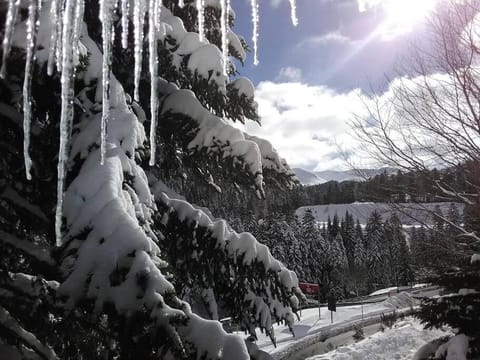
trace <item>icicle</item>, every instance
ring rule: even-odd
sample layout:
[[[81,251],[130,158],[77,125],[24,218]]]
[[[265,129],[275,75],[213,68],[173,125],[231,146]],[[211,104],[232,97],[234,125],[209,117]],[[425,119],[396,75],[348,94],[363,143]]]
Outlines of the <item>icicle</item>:
[[[228,12],[228,8],[226,2],[226,0],[220,0],[221,8],[221,32],[222,48],[223,66],[223,70],[225,75],[228,76],[227,72],[228,66],[228,49],[227,32]]]
[[[57,169],[58,174],[57,185],[57,199],[55,223],[56,245],[61,247],[62,239],[63,196],[64,190],[64,185],[65,169],[68,158],[68,144],[72,126],[73,118],[74,76],[74,50],[78,45],[74,43],[73,30],[74,17],[79,5],[77,0],[66,0],[65,4],[65,8],[63,12],[62,41],[61,45],[63,49],[61,63],[61,106],[60,129],[60,140]]]
[[[150,150],[151,148],[149,164],[152,167],[155,163],[156,141],[155,139],[156,134],[158,103],[157,81],[158,73],[157,32],[160,26],[159,18],[160,20],[161,0],[149,0],[149,31],[148,35],[149,43],[149,64],[151,93],[150,96],[151,118],[150,129]]]
[[[121,43],[124,50],[128,47],[128,40],[129,12],[129,8],[130,4],[129,0],[120,0],[121,2],[121,8],[122,16],[121,20],[122,28]]]
[[[75,44],[77,44],[79,40],[82,30],[83,23],[84,7],[84,1],[86,0],[76,0],[77,2],[75,12],[74,29],[73,36],[73,40]],[[78,46],[73,50],[75,51],[75,55],[78,56],[79,52],[79,50]]]
[[[31,116],[32,118],[31,109],[31,91],[32,75],[37,34],[38,29],[40,0],[32,0],[29,5],[28,14],[26,40],[26,54],[25,71],[23,87],[23,106],[24,118],[23,122],[24,138],[24,160],[26,176],[27,180],[31,180],[31,175],[30,171],[32,162],[29,154],[30,138]]]
[[[6,64],[8,57],[10,51],[12,38],[15,24],[18,12],[18,8],[20,4],[20,0],[9,0],[7,15],[6,19],[4,35],[3,44],[3,49],[2,64],[0,70],[0,78],[5,78],[6,74]]]
[[[258,36],[259,14],[259,9],[258,0],[251,0],[252,17],[253,27],[253,34],[252,39],[254,47],[254,65],[258,65]]]
[[[103,50],[102,67],[102,107],[101,130],[101,158],[100,162],[102,166],[105,161],[106,148],[107,126],[109,116],[110,104],[109,102],[110,88],[112,40],[113,32],[112,22],[113,8],[112,0],[102,0],[100,4],[100,18],[102,25],[102,46]]]
[[[142,65],[143,47],[143,32],[145,13],[145,8],[143,0],[138,0],[134,2],[134,64],[134,100],[138,102],[139,100],[139,85]]]
[[[185,7],[184,6],[184,0],[178,0],[178,6],[181,8]]]
[[[293,25],[296,26],[298,25],[298,19],[296,13],[296,0],[288,0],[290,1],[291,9],[291,20]]]
[[[157,33],[159,33],[162,31],[161,22],[161,13],[163,4],[163,0],[158,0],[156,1],[155,10],[155,17],[154,15],[155,21],[155,28]],[[158,34],[157,37],[158,39]]]
[[[52,77],[53,72],[53,68],[56,57],[57,38],[59,33],[57,23],[59,20],[59,14],[61,6],[61,2],[57,0],[52,0],[50,11],[52,22],[52,27],[51,31],[49,49],[49,53],[47,65],[47,74]]]
[[[204,31],[204,19],[205,13],[204,15],[205,7],[205,0],[197,0],[196,3],[197,14],[198,20],[198,29],[200,41],[203,41],[205,36]]]
[[[62,6],[63,1],[59,0],[58,3],[59,8],[58,13],[57,26],[57,32],[56,55],[56,63],[57,71],[60,72],[62,71],[63,51],[62,47],[63,45],[63,21],[60,19],[64,19],[64,10]]]

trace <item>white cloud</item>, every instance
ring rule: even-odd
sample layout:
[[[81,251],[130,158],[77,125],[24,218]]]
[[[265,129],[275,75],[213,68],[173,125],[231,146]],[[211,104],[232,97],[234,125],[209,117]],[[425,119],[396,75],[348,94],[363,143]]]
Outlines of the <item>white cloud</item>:
[[[342,34],[339,30],[335,30],[319,36],[310,37],[300,43],[300,46],[313,44],[316,45],[339,44],[348,44],[354,42],[350,38]]]
[[[270,0],[270,5],[275,8],[276,8],[280,5],[283,0]]]
[[[281,82],[297,82],[301,81],[302,77],[302,73],[301,69],[295,67],[291,67],[289,66],[287,67],[282,67],[277,77],[276,76],[276,81]]]
[[[364,12],[372,8],[374,8],[380,5],[384,0],[357,0],[359,12]]]
[[[339,93],[330,88],[322,86],[313,86],[298,82],[289,82],[277,83],[266,81],[259,84],[256,90],[256,99],[259,105],[259,113],[262,119],[262,127],[252,123],[246,123],[245,130],[249,133],[268,139],[291,166],[317,170],[328,169],[339,169],[348,167],[340,151],[339,146],[347,153],[355,153],[355,140],[350,136],[351,131],[349,125],[354,113],[360,113],[365,110],[361,98],[363,96],[361,90],[355,90],[345,93]],[[358,159],[349,159],[354,161]]]

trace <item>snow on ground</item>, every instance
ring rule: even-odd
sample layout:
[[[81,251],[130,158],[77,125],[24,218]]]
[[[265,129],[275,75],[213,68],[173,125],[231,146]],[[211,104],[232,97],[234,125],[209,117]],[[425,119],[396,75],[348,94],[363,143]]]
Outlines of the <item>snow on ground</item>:
[[[452,334],[449,332],[436,329],[432,330],[424,330],[418,320],[409,317],[402,321],[396,323],[391,329],[387,329],[383,332],[378,332],[359,342],[345,346],[340,346],[334,351],[325,354],[306,358],[309,360],[366,360],[364,359],[373,360],[406,360],[410,360],[418,349],[425,344],[434,339]],[[335,347],[335,344],[330,345]]]
[[[389,293],[390,291],[394,291],[398,289],[399,288],[395,286],[395,287],[386,288],[377,290],[378,291],[373,292],[368,296],[371,296],[380,295]]]
[[[399,316],[410,315],[413,308],[419,305],[417,299],[408,292],[404,292],[395,296],[389,297],[385,300],[374,303],[366,303],[359,305],[338,306],[333,318],[333,325],[331,321],[330,313],[325,307],[321,307],[321,319],[318,318],[318,308],[306,309],[302,311],[300,320],[295,322],[293,326],[295,338],[291,333],[286,325],[274,325],[277,342],[276,348],[264,334],[260,334],[257,343],[260,349],[272,355],[274,359],[285,360],[303,360],[310,356],[321,354],[333,349],[332,346],[348,345],[354,341],[352,337],[357,326],[363,327],[366,336],[376,333],[379,328],[380,316],[390,314],[395,310]]]
[[[321,319],[318,318],[318,308],[306,309],[302,311],[301,320],[294,323],[293,328],[295,335],[294,338],[287,326],[281,325],[274,325],[275,333],[277,340],[277,347],[275,348],[268,337],[263,334],[259,334],[257,344],[261,349],[272,354],[279,352],[287,348],[302,338],[327,329],[333,329],[341,324],[351,320],[360,320],[362,317],[362,305],[338,307],[333,316],[334,323],[331,324],[330,310],[329,312],[326,307],[321,307]],[[394,310],[393,306],[385,302],[367,304],[363,305],[364,317],[378,315],[382,313],[390,313]]]

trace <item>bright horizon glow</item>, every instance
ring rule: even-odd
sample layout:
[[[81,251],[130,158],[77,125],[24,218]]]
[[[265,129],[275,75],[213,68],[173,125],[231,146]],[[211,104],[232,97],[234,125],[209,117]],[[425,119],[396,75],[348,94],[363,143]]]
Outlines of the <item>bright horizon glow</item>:
[[[415,25],[421,23],[433,11],[438,0],[382,0],[381,6],[385,12],[386,18],[380,27],[382,36],[388,39],[411,31]]]

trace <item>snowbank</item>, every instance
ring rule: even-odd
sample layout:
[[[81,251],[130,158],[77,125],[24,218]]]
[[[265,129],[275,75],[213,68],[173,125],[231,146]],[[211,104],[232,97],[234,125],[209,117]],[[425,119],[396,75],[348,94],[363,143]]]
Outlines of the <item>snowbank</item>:
[[[390,329],[387,329],[383,332],[379,332],[366,339],[351,345],[338,347],[335,351],[329,353],[308,358],[308,360],[320,360],[324,359],[341,360],[389,360],[393,359],[400,360],[408,360],[412,359],[416,349],[436,338],[449,334],[441,330],[425,330],[420,323],[412,318],[408,318],[407,320],[399,322]]]

